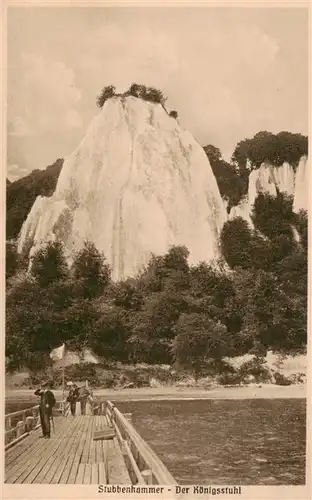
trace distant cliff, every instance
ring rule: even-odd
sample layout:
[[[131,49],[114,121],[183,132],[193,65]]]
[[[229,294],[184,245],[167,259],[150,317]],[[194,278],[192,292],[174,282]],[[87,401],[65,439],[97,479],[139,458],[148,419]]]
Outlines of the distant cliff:
[[[298,212],[301,210],[308,210],[309,199],[309,164],[307,156],[302,156],[296,168],[286,162],[281,166],[275,166],[268,162],[264,162],[260,167],[251,171],[248,180],[248,191],[246,196],[241,200],[239,204],[231,208],[229,218],[233,218],[238,216],[242,217],[251,224],[250,214],[256,198],[259,193],[268,193],[273,196],[276,196],[278,192],[290,195],[293,199],[293,211]]]

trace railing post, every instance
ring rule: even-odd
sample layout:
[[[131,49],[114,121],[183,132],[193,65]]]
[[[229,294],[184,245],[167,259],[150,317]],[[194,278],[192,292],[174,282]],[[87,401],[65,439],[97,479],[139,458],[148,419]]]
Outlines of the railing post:
[[[132,423],[132,413],[124,413],[125,418],[131,423]]]
[[[20,437],[23,433],[24,435],[25,429],[24,423],[23,421],[19,421],[16,426],[16,438]]]
[[[34,419],[34,427],[35,427],[39,424],[40,420],[40,414],[38,409],[33,409],[32,411],[32,415]]]
[[[143,477],[146,484],[151,485],[153,484],[153,478],[152,471],[149,469],[147,469],[141,472],[141,473]]]
[[[5,420],[5,429],[6,431],[11,429],[11,417],[6,417]]]

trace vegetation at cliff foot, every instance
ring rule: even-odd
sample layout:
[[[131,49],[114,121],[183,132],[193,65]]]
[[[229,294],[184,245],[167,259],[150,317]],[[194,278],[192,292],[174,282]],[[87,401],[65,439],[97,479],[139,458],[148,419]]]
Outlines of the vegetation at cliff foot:
[[[224,256],[232,271],[227,272],[204,263],[193,266],[188,265],[188,250],[184,247],[173,247],[163,256],[153,256],[145,269],[135,278],[115,283],[111,280],[110,269],[104,256],[88,241],[78,253],[71,267],[66,266],[62,246],[58,243],[49,243],[33,257],[31,273],[27,275],[19,268],[13,246],[9,248],[11,266],[7,281],[6,340],[6,368],[11,371],[25,366],[34,372],[49,367],[49,351],[65,341],[69,349],[80,350],[89,347],[106,363],[128,363],[168,364],[193,373],[196,378],[214,370],[220,373],[220,382],[231,383],[252,373],[260,373],[260,379],[269,376],[258,366],[245,367],[245,373],[237,373],[227,365],[223,358],[255,352],[259,359],[269,350],[284,352],[300,352],[305,350],[307,323],[307,247],[306,243],[307,217],[303,212],[298,216],[289,212],[288,199],[284,197],[277,199],[261,195],[256,202],[253,215],[256,228],[252,231],[243,220],[237,219],[226,223],[222,233],[221,243]],[[267,232],[263,225],[267,217],[274,223],[275,233]],[[266,217],[261,218],[258,211],[266,211]],[[299,238],[293,235],[292,227],[296,228]],[[258,227],[267,234],[260,233]]]

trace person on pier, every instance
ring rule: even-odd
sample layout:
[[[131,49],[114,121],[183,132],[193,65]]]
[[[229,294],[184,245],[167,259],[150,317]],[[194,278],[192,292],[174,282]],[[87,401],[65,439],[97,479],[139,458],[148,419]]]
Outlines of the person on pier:
[[[67,401],[70,403],[70,407],[71,415],[74,416],[76,415],[76,406],[77,402],[79,399],[79,390],[76,384],[71,382],[66,383],[69,387],[69,393],[67,397]]]
[[[93,401],[92,392],[89,387],[87,380],[85,386],[81,387],[79,390],[79,396],[81,408],[81,415],[86,415],[86,411],[87,403],[90,408],[88,413],[92,414],[92,405]]]
[[[54,394],[52,391],[53,385],[53,381],[51,381],[41,385],[41,387],[35,391],[35,395],[40,397],[39,414],[40,412],[40,421],[43,435],[41,436],[44,438],[50,438],[51,432],[51,426],[50,422],[52,415],[52,410],[56,402]]]

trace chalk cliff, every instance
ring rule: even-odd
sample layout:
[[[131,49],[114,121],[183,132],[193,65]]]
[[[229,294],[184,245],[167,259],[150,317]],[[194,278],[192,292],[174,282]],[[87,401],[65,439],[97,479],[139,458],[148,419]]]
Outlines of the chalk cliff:
[[[308,158],[303,156],[295,170],[288,162],[279,167],[274,166],[269,163],[263,163],[259,169],[252,170],[249,176],[248,192],[245,198],[236,206],[231,209],[229,216],[230,219],[240,216],[246,220],[252,225],[250,215],[257,195],[261,192],[266,192],[275,197],[279,191],[285,193],[293,197],[293,209],[296,213],[301,209],[308,210],[309,187],[308,168]]]
[[[190,264],[203,260],[210,261],[219,257],[218,238],[223,225],[227,218],[226,210],[208,159],[203,149],[187,131],[183,130],[175,119],[168,116],[160,104],[143,101],[134,97],[115,97],[108,100],[90,125],[79,147],[65,161],[53,196],[49,198],[38,197],[22,228],[19,240],[19,251],[31,248],[31,253],[47,240],[59,240],[63,242],[69,262],[86,239],[92,241],[99,250],[103,251],[112,267],[114,280],[134,275],[149,260],[151,253],[164,254],[171,245],[186,245],[190,252]]]

